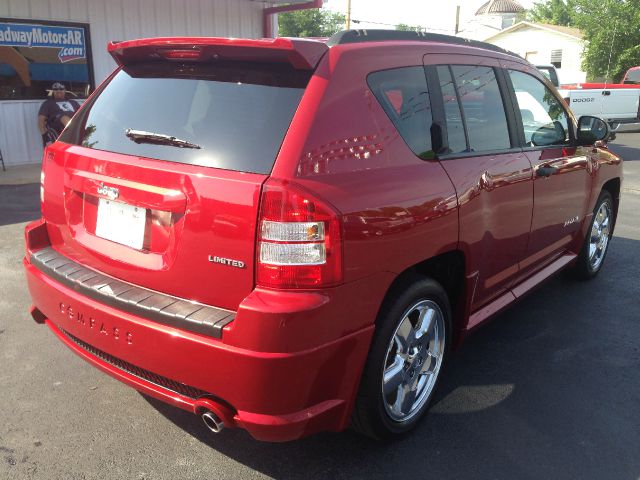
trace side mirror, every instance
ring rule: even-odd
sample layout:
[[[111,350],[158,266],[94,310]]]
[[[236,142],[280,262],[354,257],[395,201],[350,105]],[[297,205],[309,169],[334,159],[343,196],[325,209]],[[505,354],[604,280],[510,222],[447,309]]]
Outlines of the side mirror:
[[[560,145],[565,142],[566,134],[564,128],[560,122],[554,121],[553,123],[540,126],[536,131],[534,131],[531,137],[531,143],[535,146],[541,146]]]
[[[578,119],[577,140],[578,145],[593,145],[598,141],[605,142],[609,139],[611,132],[608,124],[603,120],[597,117],[589,116],[583,116]]]

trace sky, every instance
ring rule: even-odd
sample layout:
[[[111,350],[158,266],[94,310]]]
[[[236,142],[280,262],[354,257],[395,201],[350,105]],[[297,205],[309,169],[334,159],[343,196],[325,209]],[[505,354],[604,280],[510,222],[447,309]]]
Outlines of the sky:
[[[367,0],[351,0],[351,18],[363,22],[352,24],[352,28],[391,28],[400,23],[415,26],[419,25],[434,33],[453,34],[455,29],[455,22],[456,6],[461,5],[461,14],[460,23],[463,24],[473,16],[479,7],[488,0]],[[347,0],[326,0],[323,8],[345,14],[347,7]],[[517,0],[524,8],[531,8],[534,2],[533,0]]]

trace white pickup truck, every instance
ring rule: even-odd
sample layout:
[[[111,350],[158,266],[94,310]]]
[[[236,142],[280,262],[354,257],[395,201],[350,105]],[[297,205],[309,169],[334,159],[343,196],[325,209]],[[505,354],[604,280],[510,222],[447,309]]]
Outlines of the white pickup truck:
[[[608,123],[614,133],[621,124],[640,123],[640,85],[592,83],[583,83],[571,85],[562,85],[558,90],[577,117],[585,115],[600,117]]]

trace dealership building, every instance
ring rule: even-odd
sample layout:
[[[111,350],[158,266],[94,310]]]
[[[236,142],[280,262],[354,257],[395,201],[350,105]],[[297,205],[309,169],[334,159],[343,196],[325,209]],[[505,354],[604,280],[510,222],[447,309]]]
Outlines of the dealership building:
[[[254,38],[271,37],[277,29],[277,13],[291,10],[321,7],[322,0],[89,0],[1,0],[0,5],[0,149],[6,166],[40,162],[42,155],[42,141],[37,125],[37,116],[40,105],[47,97],[54,82],[64,83],[70,98],[84,99],[116,68],[116,64],[107,52],[108,42],[148,37],[181,36],[212,36]]]

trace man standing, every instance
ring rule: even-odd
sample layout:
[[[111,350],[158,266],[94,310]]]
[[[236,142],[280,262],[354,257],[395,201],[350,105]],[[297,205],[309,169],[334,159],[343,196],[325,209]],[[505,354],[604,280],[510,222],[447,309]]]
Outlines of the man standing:
[[[52,93],[53,97],[44,101],[39,110],[38,117],[38,125],[43,141],[43,146],[46,146],[54,142],[80,106],[75,100],[66,100],[65,87],[62,83],[57,82],[52,85]]]

